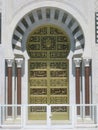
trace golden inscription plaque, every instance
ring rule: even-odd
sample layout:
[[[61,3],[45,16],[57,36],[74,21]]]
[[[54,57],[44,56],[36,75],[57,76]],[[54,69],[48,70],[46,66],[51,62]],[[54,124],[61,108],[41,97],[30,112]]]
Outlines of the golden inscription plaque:
[[[29,89],[28,98],[29,104],[68,104],[69,102],[69,62],[67,58],[70,48],[70,42],[68,37],[66,33],[60,28],[56,26],[52,25],[44,25],[37,28],[30,33],[26,44],[27,51],[30,58],[28,62],[28,91]],[[64,118],[68,119],[69,113],[69,109],[66,107],[52,107],[52,108],[51,112],[54,113],[53,119],[60,119],[60,118],[59,114],[64,115],[65,112],[65,116]],[[43,121],[45,118],[46,108],[44,107],[31,107],[29,110],[29,119],[34,119],[34,113],[38,114],[39,112],[43,113],[43,115],[41,118]],[[38,118],[39,120],[41,119],[39,118]]]

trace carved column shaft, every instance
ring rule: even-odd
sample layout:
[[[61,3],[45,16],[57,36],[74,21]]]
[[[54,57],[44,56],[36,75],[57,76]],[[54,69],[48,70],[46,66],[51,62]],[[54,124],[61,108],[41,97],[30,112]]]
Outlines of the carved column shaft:
[[[76,82],[76,104],[80,104],[80,66],[81,60],[77,59],[78,60],[74,60],[76,67],[75,65],[76,76],[75,80]],[[80,115],[80,107],[77,107],[77,114]]]
[[[90,67],[85,67],[85,104],[89,104],[90,102],[90,98],[89,91],[90,93],[89,86],[89,79]]]
[[[9,67],[7,68],[8,72],[8,104],[12,104],[12,67]]]
[[[12,66],[13,60],[11,59],[12,60],[7,60],[7,67],[8,81],[8,90],[7,93],[8,91],[7,96],[7,104],[10,104],[11,106],[12,102]],[[12,116],[12,107],[8,107],[8,116]]]
[[[11,106],[12,102],[12,67],[10,67],[6,68],[8,69],[8,99],[7,97],[8,101],[7,100],[9,106],[9,103]],[[12,107],[8,107],[8,116],[12,116]]]
[[[80,67],[79,67],[77,68],[76,69],[76,104],[80,104]],[[77,107],[77,115],[80,115],[80,107]]]
[[[85,59],[84,61],[85,65],[85,104],[90,104],[90,86],[89,81],[90,83],[89,79],[90,73],[90,64],[89,66],[90,60],[89,59]],[[86,115],[90,115],[90,107],[85,107],[85,113]]]
[[[22,60],[17,59],[16,61],[17,67],[17,104],[20,104],[21,106],[21,72]],[[17,115],[21,115],[21,108],[19,107],[17,107]]]
[[[80,104],[80,67],[77,67],[76,70],[76,104]]]
[[[17,68],[17,104],[21,104],[21,68]]]

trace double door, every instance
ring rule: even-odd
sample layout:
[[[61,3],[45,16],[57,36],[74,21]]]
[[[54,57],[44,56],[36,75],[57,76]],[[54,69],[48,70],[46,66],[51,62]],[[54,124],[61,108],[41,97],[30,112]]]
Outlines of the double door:
[[[27,50],[30,57],[29,61],[28,62],[28,98],[29,104],[41,104],[39,105],[41,106],[33,106],[29,108],[29,119],[32,120],[45,120],[46,118],[47,108],[40,105],[42,104],[68,104],[69,102],[69,63],[67,58],[69,51],[69,40],[66,34],[61,30],[54,26],[50,25],[46,25],[44,26],[39,28],[30,34],[27,44]],[[51,109],[52,117],[50,117],[54,120],[68,119],[69,117],[69,108],[65,106],[52,106]]]
[[[29,104],[68,104],[69,99],[68,88],[68,62],[66,59],[65,62],[62,58],[62,60],[53,60],[53,61],[48,58],[44,61],[38,61],[30,59],[29,62],[29,98]],[[64,116],[64,120],[66,118],[67,120],[68,116],[68,108],[63,106],[62,107],[58,106],[59,107],[55,106],[51,108],[51,111],[53,116],[52,117],[57,120],[58,119],[60,119],[60,117]],[[46,115],[46,108],[41,106],[37,106],[39,107],[31,107],[29,114],[30,115],[30,119],[36,118],[37,119],[41,119],[39,118],[38,117],[40,112],[42,116],[40,116],[42,120],[43,119],[45,119]],[[49,52],[48,56],[50,54]]]

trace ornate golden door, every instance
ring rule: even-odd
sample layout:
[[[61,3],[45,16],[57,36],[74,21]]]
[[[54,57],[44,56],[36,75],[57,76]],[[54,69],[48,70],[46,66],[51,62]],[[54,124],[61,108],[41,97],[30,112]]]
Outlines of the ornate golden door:
[[[67,59],[67,57],[69,53],[70,46],[70,42],[68,37],[66,33],[63,30],[56,26],[52,25],[44,25],[37,28],[31,32],[28,38],[27,43],[26,45],[28,54],[30,58],[28,62],[28,91],[29,89],[28,98],[29,104],[68,104],[69,102],[69,63]],[[46,108],[41,106],[37,106],[35,107],[30,107],[29,112],[29,119],[34,120],[32,119],[39,120],[44,120],[46,116]],[[64,119],[68,119],[68,117],[69,109],[66,107],[65,106],[57,107],[53,106],[51,111],[53,114],[53,119],[60,119],[60,113],[62,117],[63,115],[64,117]],[[39,118],[38,116],[40,112],[42,114]]]

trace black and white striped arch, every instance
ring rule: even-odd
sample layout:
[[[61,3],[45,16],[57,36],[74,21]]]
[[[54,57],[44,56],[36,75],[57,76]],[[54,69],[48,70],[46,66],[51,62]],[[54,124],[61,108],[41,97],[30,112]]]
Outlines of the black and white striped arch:
[[[95,34],[96,43],[98,43],[98,12],[96,12],[95,15],[95,29],[96,33],[95,31],[96,36]]]
[[[14,31],[12,42],[13,49],[15,50],[22,51],[22,47],[24,43],[23,44],[23,40],[26,34],[28,29],[32,28],[32,26],[45,24],[48,22],[55,24],[55,23],[62,24],[64,26],[68,26],[66,27],[70,30],[71,34],[76,41],[77,39],[80,43],[79,47],[76,48],[79,49],[83,49],[84,47],[84,37],[83,32],[79,24],[75,18],[71,15],[63,10],[59,9],[60,8],[46,7],[42,7],[44,8],[39,8],[30,12],[21,19],[18,23]]]

